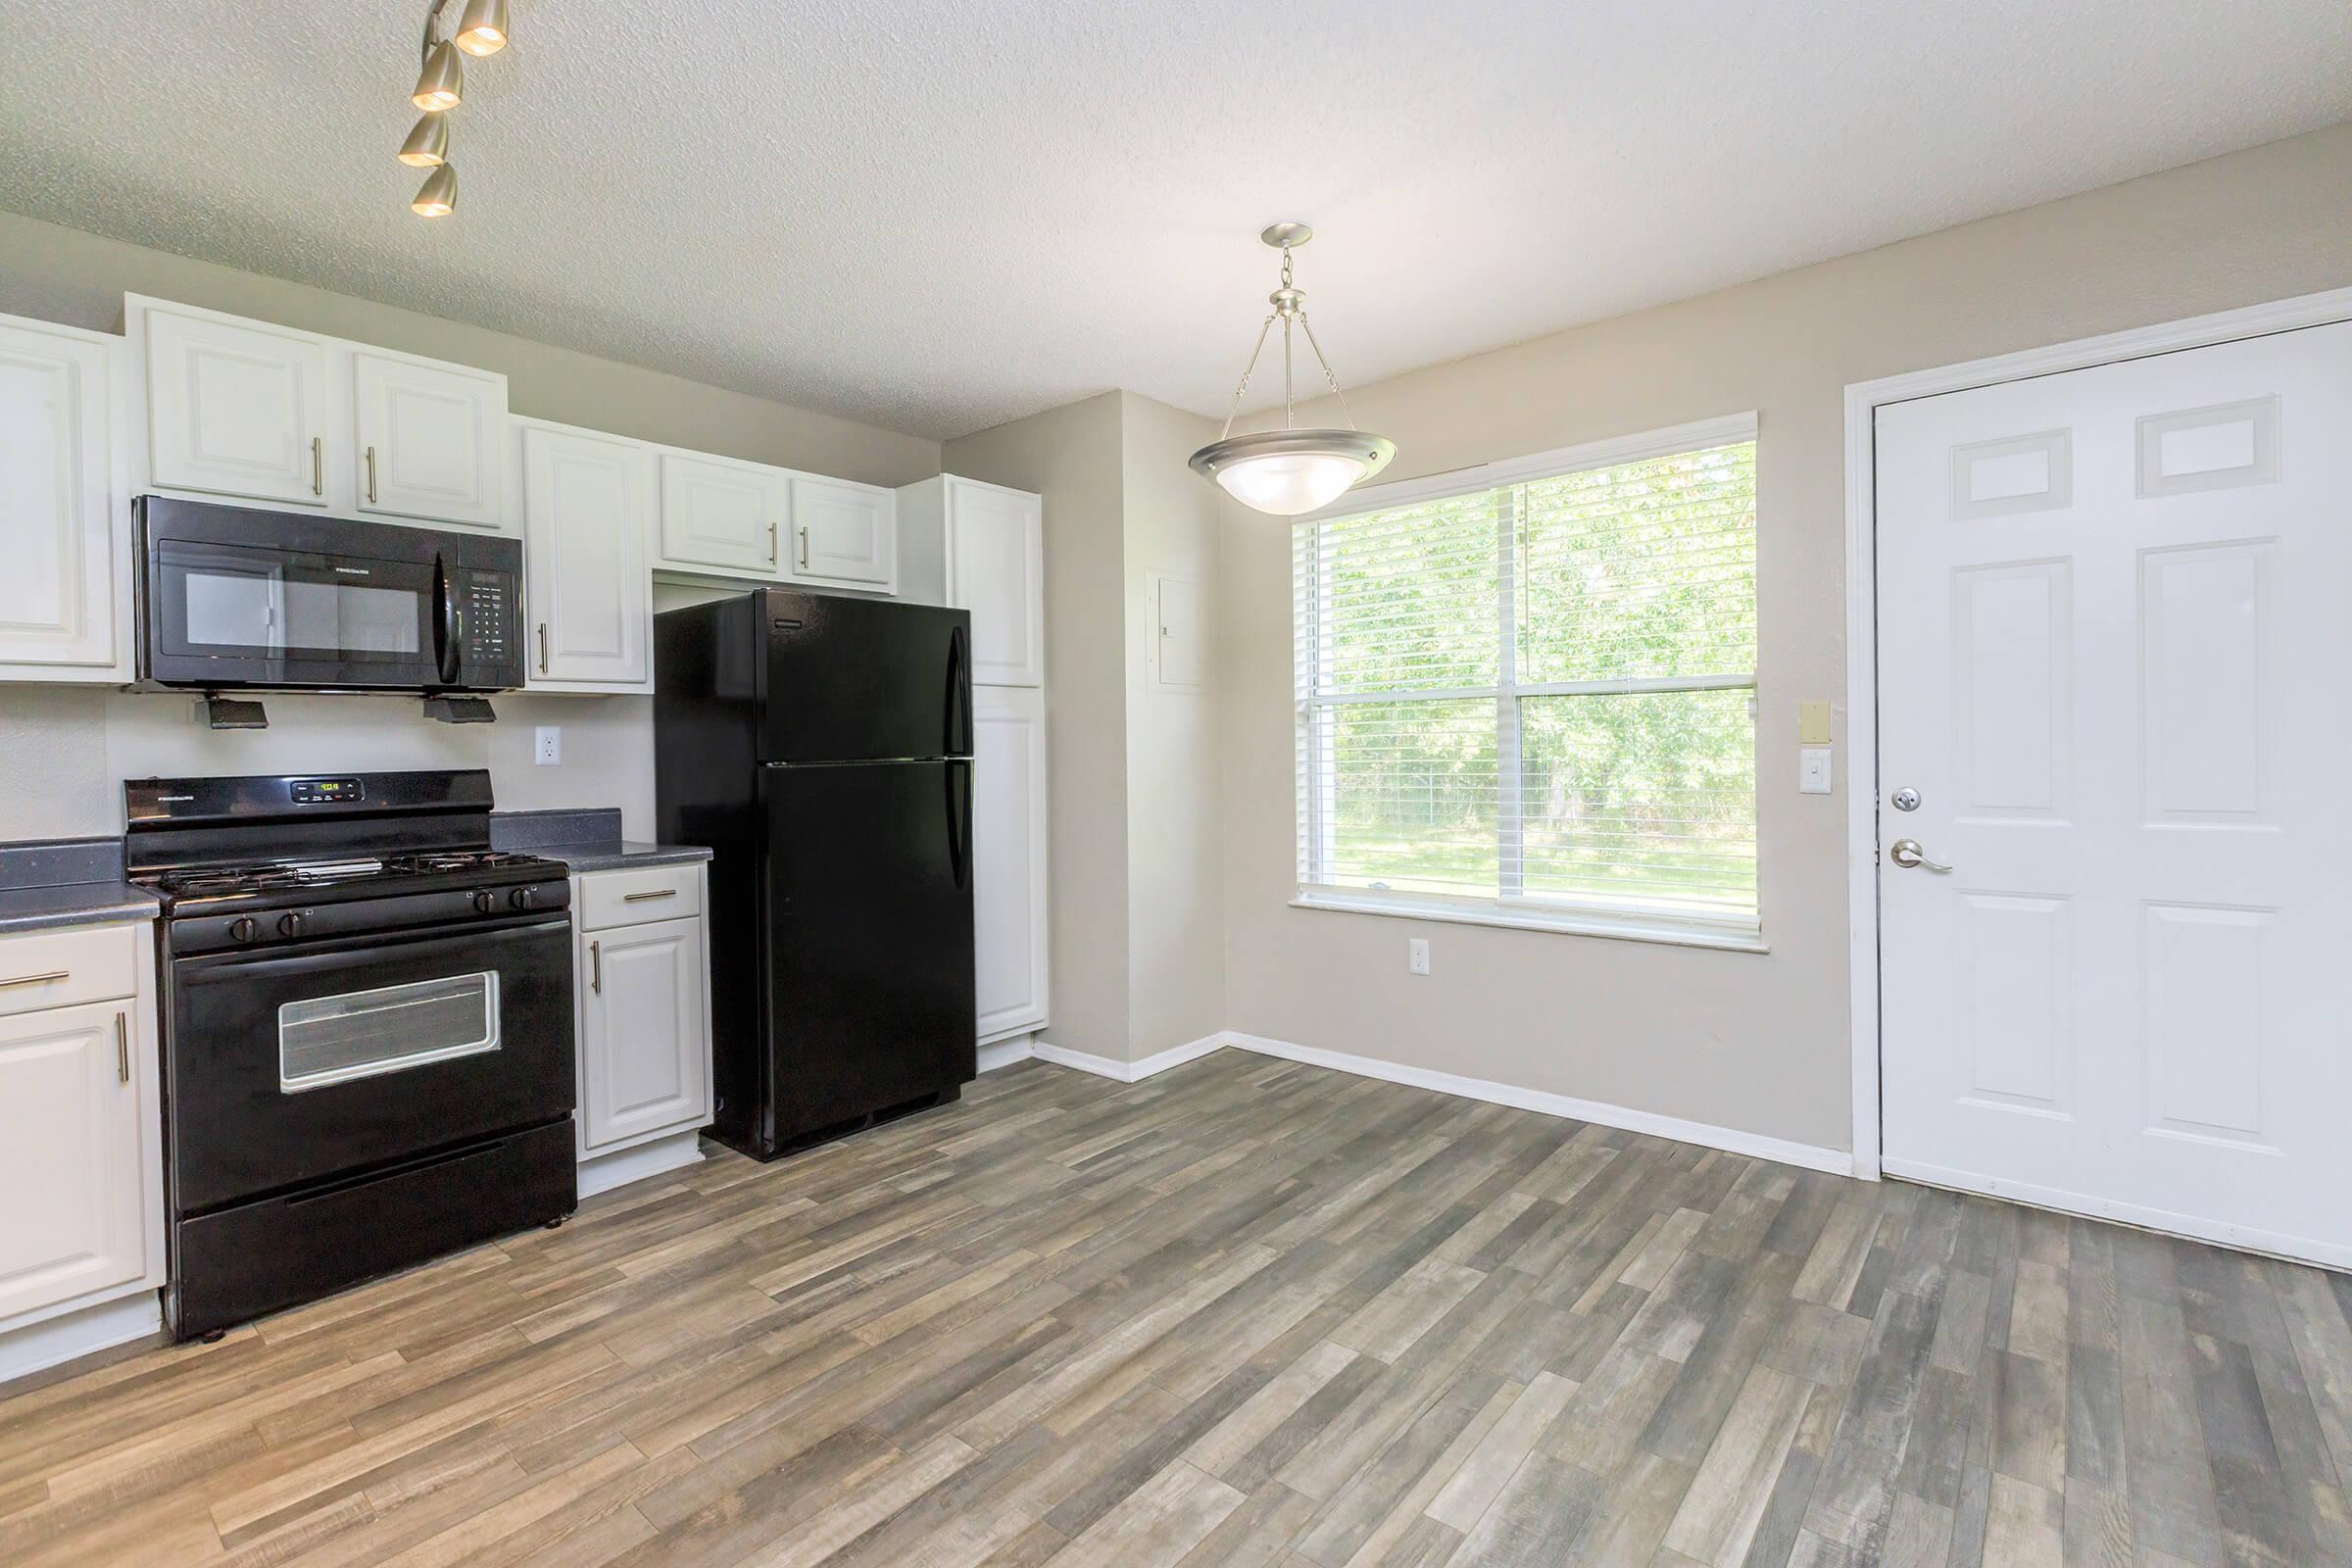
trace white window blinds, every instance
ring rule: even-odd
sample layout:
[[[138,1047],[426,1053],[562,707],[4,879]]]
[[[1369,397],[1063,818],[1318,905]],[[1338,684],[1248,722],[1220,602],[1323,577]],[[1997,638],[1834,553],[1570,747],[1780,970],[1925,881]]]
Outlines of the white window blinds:
[[[1746,422],[1684,450],[1657,436],[1510,466],[1510,482],[1296,526],[1294,565],[1298,713],[1298,878],[1303,898],[1477,912],[1541,924],[1649,925],[1754,933],[1757,920],[1752,689],[1756,662],[1754,437]]]

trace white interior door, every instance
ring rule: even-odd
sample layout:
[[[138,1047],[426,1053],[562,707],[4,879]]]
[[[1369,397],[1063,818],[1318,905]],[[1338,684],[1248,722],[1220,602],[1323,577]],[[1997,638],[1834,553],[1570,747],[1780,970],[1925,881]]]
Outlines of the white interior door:
[[[2352,1264],[2351,1055],[2331,986],[2352,947],[2352,895],[2331,852],[2352,737],[2335,684],[2352,664],[2352,323],[2295,331],[1882,407],[1877,414],[1884,1163],[1888,1172],[2337,1264]],[[1897,840],[1912,840],[1930,864],[1898,865]]]

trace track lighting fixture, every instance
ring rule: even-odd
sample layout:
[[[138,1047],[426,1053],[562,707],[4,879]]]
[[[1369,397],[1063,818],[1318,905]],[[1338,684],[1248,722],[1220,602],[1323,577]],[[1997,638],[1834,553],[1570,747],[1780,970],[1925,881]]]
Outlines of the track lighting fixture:
[[[501,51],[511,40],[508,0],[465,0],[455,30],[448,38],[437,35],[442,17],[452,0],[429,0],[420,42],[420,71],[411,99],[422,114],[396,154],[402,165],[430,171],[411,204],[412,212],[430,219],[454,214],[457,197],[457,177],[449,159],[450,136],[445,116],[464,100],[464,56],[484,57]]]
[[[449,140],[446,118],[437,114],[427,114],[418,119],[397,156],[400,162],[414,168],[436,168],[446,163]]]
[[[421,217],[436,218],[449,216],[454,212],[457,199],[457,175],[453,165],[445,163],[431,170],[411,205],[413,211]]]
[[[472,56],[483,57],[493,54],[505,47],[508,41],[508,0],[467,0],[454,41],[458,48]]]

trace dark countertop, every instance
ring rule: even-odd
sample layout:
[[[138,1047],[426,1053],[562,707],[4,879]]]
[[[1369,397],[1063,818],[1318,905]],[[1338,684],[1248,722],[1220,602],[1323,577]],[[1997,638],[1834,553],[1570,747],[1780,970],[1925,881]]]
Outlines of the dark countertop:
[[[618,808],[496,812],[492,818],[492,843],[496,849],[539,855],[564,861],[574,874],[710,860],[711,853],[707,847],[662,845],[623,840]]]
[[[152,920],[160,904],[152,893],[123,881],[122,840],[113,838],[42,841],[0,844],[0,935],[90,924]]]
[[[528,852],[563,861],[574,874],[638,868],[676,863],[690,863],[711,859],[713,854],[708,847],[660,845],[633,841],[598,842],[532,846]]]

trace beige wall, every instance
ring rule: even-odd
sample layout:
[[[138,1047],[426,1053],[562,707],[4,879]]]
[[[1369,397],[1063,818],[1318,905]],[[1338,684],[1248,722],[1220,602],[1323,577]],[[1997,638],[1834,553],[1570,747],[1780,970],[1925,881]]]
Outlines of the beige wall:
[[[1222,494],[1185,467],[1189,454],[1216,436],[1216,423],[1142,396],[1125,395],[1123,435],[1129,852],[1131,985],[1129,1054],[1136,1059],[1214,1034],[1225,1027],[1220,744],[1213,638],[1209,650],[1212,685],[1197,692],[1164,689],[1150,678],[1158,623],[1149,587],[1152,572],[1192,582],[1203,595],[1205,618],[1214,617]]]
[[[1074,1051],[1126,1059],[1129,1016],[1125,639],[1120,591],[1124,555],[1122,532],[1121,394],[1111,392],[951,442],[942,456],[947,472],[1040,493],[1044,501],[1052,1016],[1048,1038]]]
[[[1838,700],[1843,745],[1843,387],[1852,382],[2352,283],[2352,125],[2273,145],[1350,391],[1356,419],[1398,442],[1398,478],[1744,410],[1759,413],[1759,782],[1761,900],[1770,955],[1756,956],[1295,909],[1288,528],[1228,505],[1223,543],[1225,925],[1229,1026],[1250,1033],[1842,1150],[1850,1145],[1845,760],[1834,798],[1797,795],[1795,723],[1800,700]],[[1415,979],[1404,971],[1407,934],[1433,939],[1433,975]]]
[[[113,333],[122,330],[122,294],[142,293],[489,369],[507,375],[513,413],[894,487],[940,472],[939,443],[473,326],[198,261],[0,212],[0,312]]]
[[[493,726],[447,726],[424,719],[417,701],[391,697],[270,698],[270,730],[217,734],[193,721],[186,699],[85,688],[0,688],[0,839],[109,834],[122,829],[121,779],[136,776],[348,768],[489,767],[501,808],[618,805],[629,832],[649,835],[654,824],[651,699],[508,695],[494,700],[501,720]],[[119,332],[123,292],[145,293],[505,372],[514,412],[878,483],[902,484],[939,472],[938,443],[497,333],[0,213],[0,313]],[[539,723],[563,727],[564,763],[550,768],[532,765],[532,728]]]

